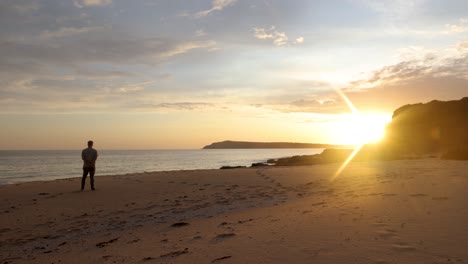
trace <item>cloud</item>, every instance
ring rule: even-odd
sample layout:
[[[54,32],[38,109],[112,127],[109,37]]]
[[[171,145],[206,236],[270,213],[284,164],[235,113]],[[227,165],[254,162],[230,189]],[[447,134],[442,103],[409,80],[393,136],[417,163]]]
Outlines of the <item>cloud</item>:
[[[206,16],[215,11],[220,11],[226,7],[234,5],[237,1],[238,0],[212,0],[212,6],[210,9],[201,11],[194,14],[193,17],[198,18],[200,18]]]
[[[463,41],[456,43],[455,48],[456,46],[456,49],[460,52],[468,51],[468,40],[464,40],[466,41]]]
[[[41,40],[47,40],[53,38],[57,38],[68,37],[85,33],[93,31],[97,31],[105,29],[104,27],[92,26],[94,27],[79,27],[81,28],[75,27],[63,27],[57,30],[53,31],[46,30],[40,34],[37,38]]]
[[[392,22],[402,21],[407,19],[409,17],[414,14],[414,12],[424,4],[425,0],[354,0],[361,3],[382,14],[384,18]]]
[[[138,109],[142,110],[146,109],[147,110],[201,110],[209,108],[215,107],[215,105],[211,103],[201,102],[183,102],[167,103],[163,102],[165,103],[149,104],[142,104],[138,106]]]
[[[254,37],[258,39],[272,39],[275,46],[282,46],[287,44],[288,38],[285,32],[280,32],[276,30],[275,31],[275,27],[270,28],[272,29],[257,28],[253,28],[254,33]]]
[[[86,34],[79,38],[67,39],[57,39],[53,42],[34,43],[24,42],[14,42],[10,41],[0,43],[0,56],[4,61],[12,63],[19,61],[28,61],[32,62],[36,61],[44,64],[48,63],[55,66],[75,67],[84,63],[103,63],[144,64],[159,64],[171,57],[178,55],[184,54],[197,49],[213,49],[217,43],[213,41],[182,41],[160,38],[133,38],[130,36],[120,36],[116,33],[110,32],[103,32],[95,30],[87,29],[82,30],[78,29],[65,29],[39,36],[47,37],[72,35],[77,33]]]
[[[84,9],[77,9],[71,0],[68,4],[49,1],[12,0],[0,3],[0,20],[7,25],[0,37],[0,109],[1,113],[48,113],[106,111],[128,110],[127,105],[131,105],[133,110],[141,102],[156,102],[161,99],[170,102],[185,100],[173,94],[180,93],[185,87],[179,79],[177,66],[195,63],[192,56],[188,61],[184,55],[206,55],[202,59],[209,56],[203,53],[217,47],[217,43],[207,38],[195,39],[177,32],[160,37],[152,33],[133,32],[123,27],[121,21],[109,24],[108,19],[117,19],[111,10],[85,10],[86,6],[97,6],[110,5],[113,1],[74,1]],[[185,107],[181,104],[172,107],[182,109]],[[168,109],[169,105],[160,105],[161,109]],[[198,106],[192,104],[193,110]]]
[[[77,7],[81,8],[91,6],[104,6],[108,5],[112,3],[112,0],[76,0],[78,1],[74,1],[74,5]]]
[[[408,53],[405,60],[395,64],[386,66],[369,73],[367,77],[350,83],[342,89],[360,111],[385,112],[391,112],[402,105],[435,100],[453,100],[468,96],[468,40],[457,43],[450,48],[432,49],[427,49],[423,47],[410,47],[404,51]],[[290,89],[298,84],[282,85],[289,88],[282,91],[269,90],[269,94],[260,96],[258,102],[252,102],[256,107],[290,113],[294,112],[327,114],[348,113],[349,109],[343,101],[331,87],[325,89],[328,85],[321,83],[311,83],[295,91]],[[312,89],[306,87],[317,87]]]
[[[296,38],[296,43],[298,44],[300,44],[304,43],[304,37],[298,37],[300,38]]]
[[[20,14],[24,15],[38,10],[40,7],[39,3],[35,2],[28,2],[20,1],[16,1],[11,7]]]
[[[195,49],[210,48],[210,50],[216,46],[216,42],[212,41],[205,41],[201,42],[188,42],[180,44],[175,46],[171,49],[159,55],[162,57],[170,57],[188,52]]]
[[[459,99],[468,95],[468,50],[462,50],[458,54],[448,57],[437,54],[424,58],[405,61],[392,65],[387,66],[373,72],[368,78],[353,82],[344,90],[349,97],[360,110],[369,110],[384,109],[387,111],[392,111],[398,107],[410,103],[425,102],[433,100],[450,100]]]
[[[292,102],[281,110],[284,112],[292,112],[315,113],[328,113],[326,114],[338,113],[349,112],[348,108],[337,96],[336,98],[330,99],[321,100],[317,100],[311,99],[313,100],[302,99]]]
[[[447,28],[449,32],[453,32],[458,33],[465,32],[466,30],[467,29],[463,26],[451,24],[446,24],[446,28]]]
[[[194,36],[197,37],[202,37],[207,35],[207,33],[202,29],[196,31],[195,32]]]
[[[275,27],[274,26],[269,29],[261,28],[253,28],[254,33],[254,37],[262,40],[269,39],[273,40],[273,44],[276,46],[283,46],[288,44],[288,37],[285,32],[281,32],[275,29]],[[304,41],[304,37],[299,37],[292,43],[295,44],[302,44]]]
[[[446,29],[447,30],[443,32],[445,33],[462,33],[468,31],[468,19],[462,18],[460,18],[457,24],[447,24],[445,25]]]

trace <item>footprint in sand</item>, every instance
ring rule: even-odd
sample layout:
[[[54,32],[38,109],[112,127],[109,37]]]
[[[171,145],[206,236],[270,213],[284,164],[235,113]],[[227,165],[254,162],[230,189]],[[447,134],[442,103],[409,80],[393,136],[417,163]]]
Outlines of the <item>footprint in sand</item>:
[[[240,220],[236,223],[241,224],[245,223],[250,222],[255,220],[251,218],[250,219],[244,220]]]
[[[383,184],[392,183],[392,181],[382,181],[379,183]]]
[[[427,194],[419,193],[415,194],[411,194],[408,196],[415,197],[424,197],[429,196]]]
[[[175,227],[177,228],[187,226],[189,225],[189,223],[183,222],[178,222],[173,224],[172,223],[171,227]]]
[[[311,206],[317,206],[324,205],[327,203],[325,202],[319,202],[317,203],[311,204]]]
[[[382,239],[387,239],[395,237],[397,237],[397,231],[396,231],[392,229],[384,229],[376,232],[377,237],[378,237]]]
[[[140,239],[138,238],[133,240],[132,240],[126,243],[129,244],[136,243],[140,241]]]
[[[416,248],[412,246],[405,243],[397,243],[392,245],[392,249],[399,252],[408,252],[416,250]]]
[[[186,248],[183,250],[175,251],[160,255],[160,258],[170,258],[177,257],[184,254],[188,254],[190,249]]]
[[[377,264],[389,264],[392,263],[384,260],[383,260],[377,260],[372,263]]]
[[[108,259],[114,256],[111,255],[105,255],[101,257],[105,260],[109,260]]]
[[[224,260],[232,258],[232,256],[222,256],[224,257],[217,258],[211,261],[211,263],[213,263]]]
[[[444,201],[450,199],[447,197],[432,197],[432,200]]]
[[[219,242],[223,241],[229,238],[231,238],[237,235],[234,233],[223,233],[218,235],[214,238],[213,239],[212,241],[216,243]]]
[[[6,232],[11,231],[11,229],[9,228],[1,228],[0,230],[0,234]]]
[[[110,244],[115,242],[120,238],[118,237],[113,239],[112,239],[108,241],[102,242],[97,243],[96,246],[96,247],[101,248],[105,247]]]

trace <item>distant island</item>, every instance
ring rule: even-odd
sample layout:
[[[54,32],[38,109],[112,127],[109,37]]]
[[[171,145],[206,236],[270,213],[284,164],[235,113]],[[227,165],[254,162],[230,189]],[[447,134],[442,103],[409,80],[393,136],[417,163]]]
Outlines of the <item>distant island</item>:
[[[338,145],[325,144],[311,143],[302,143],[280,142],[256,142],[238,141],[234,141],[226,140],[228,141],[216,142],[202,148],[205,149],[270,149],[293,148],[329,148],[327,149],[336,148],[350,148],[350,146]]]

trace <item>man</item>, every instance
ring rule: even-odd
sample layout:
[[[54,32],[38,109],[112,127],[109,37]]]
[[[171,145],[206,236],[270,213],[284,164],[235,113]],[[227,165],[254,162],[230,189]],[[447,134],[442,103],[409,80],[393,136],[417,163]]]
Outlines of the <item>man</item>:
[[[83,149],[82,153],[83,167],[83,174],[81,184],[81,191],[83,191],[88,173],[89,173],[90,177],[91,190],[95,191],[94,185],[95,163],[97,159],[98,155],[97,151],[93,148],[93,141],[89,140],[91,141],[88,141],[88,148],[84,149]]]

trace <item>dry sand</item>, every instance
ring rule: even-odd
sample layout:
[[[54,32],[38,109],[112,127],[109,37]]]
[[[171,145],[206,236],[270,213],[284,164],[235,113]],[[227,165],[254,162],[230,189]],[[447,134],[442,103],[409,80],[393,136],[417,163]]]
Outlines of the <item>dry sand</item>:
[[[243,263],[468,263],[468,162],[427,159],[387,162],[353,162],[335,181],[331,179],[339,164],[293,167],[277,167],[224,170],[199,170],[96,177],[96,190],[79,192],[80,178],[0,186],[0,263]]]

